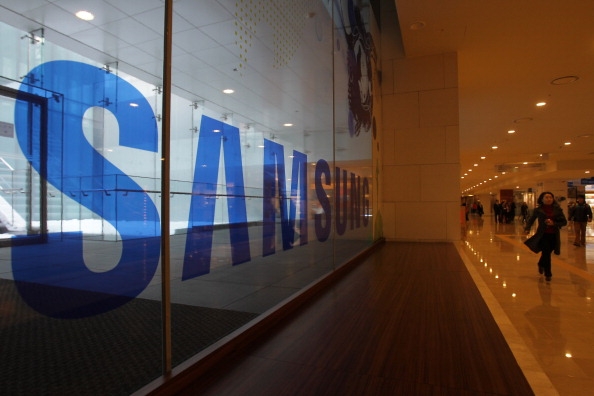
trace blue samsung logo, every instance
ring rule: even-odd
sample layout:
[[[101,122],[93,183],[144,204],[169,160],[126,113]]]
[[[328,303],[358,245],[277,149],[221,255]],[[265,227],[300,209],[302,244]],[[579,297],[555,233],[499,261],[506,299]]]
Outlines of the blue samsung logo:
[[[23,299],[41,314],[61,318],[77,318],[100,314],[117,308],[139,295],[153,279],[160,260],[160,219],[157,209],[149,195],[134,179],[110,162],[85,139],[82,128],[83,114],[92,107],[102,107],[114,114],[119,127],[119,145],[151,152],[158,152],[158,131],[154,113],[149,103],[136,88],[121,78],[91,65],[70,61],[52,61],[34,68],[24,80],[21,91],[48,99],[46,114],[40,116],[47,123],[46,136],[42,136],[42,128],[31,124],[31,114],[40,110],[24,100],[17,100],[15,110],[15,130],[21,150],[36,171],[54,187],[112,225],[121,237],[122,254],[117,266],[106,272],[93,272],[85,265],[81,232],[49,234],[46,245],[12,247],[12,270],[16,285]],[[200,127],[181,281],[209,273],[212,247],[221,145],[226,183],[226,199],[232,264],[237,265],[251,261],[246,199],[240,137],[238,128],[203,115]],[[280,216],[283,250],[293,249],[297,226],[300,246],[308,243],[308,156],[293,149],[290,191],[287,186],[284,146],[269,140],[263,140],[262,253],[265,257],[276,253],[276,216]],[[315,194],[320,212],[313,215],[316,239],[322,243],[329,238],[333,224],[339,236],[348,230],[368,226],[370,211],[368,179],[339,168],[332,169],[325,159],[316,162],[314,177]],[[26,81],[34,81],[43,75],[43,86],[27,85]],[[325,192],[333,187],[333,199]],[[86,190],[100,193],[84,194]]]

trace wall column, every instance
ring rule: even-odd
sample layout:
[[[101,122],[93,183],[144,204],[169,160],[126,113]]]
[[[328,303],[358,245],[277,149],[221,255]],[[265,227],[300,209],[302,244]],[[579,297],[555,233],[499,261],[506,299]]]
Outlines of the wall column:
[[[384,235],[387,240],[432,241],[454,241],[460,239],[460,187],[458,77],[457,53],[448,53],[408,59],[403,57],[385,46],[382,55],[382,159],[382,214]]]

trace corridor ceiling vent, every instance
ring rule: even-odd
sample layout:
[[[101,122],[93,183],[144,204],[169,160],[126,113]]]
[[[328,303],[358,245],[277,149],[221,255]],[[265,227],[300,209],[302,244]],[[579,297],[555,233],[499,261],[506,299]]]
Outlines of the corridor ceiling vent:
[[[519,162],[517,163],[510,163],[498,164],[495,166],[495,170],[500,173],[509,172],[516,172],[524,170],[537,171],[546,171],[546,163],[542,162]]]
[[[566,85],[571,84],[579,80],[579,76],[570,75],[569,76],[565,76],[556,78],[551,81],[552,86],[553,85]]]

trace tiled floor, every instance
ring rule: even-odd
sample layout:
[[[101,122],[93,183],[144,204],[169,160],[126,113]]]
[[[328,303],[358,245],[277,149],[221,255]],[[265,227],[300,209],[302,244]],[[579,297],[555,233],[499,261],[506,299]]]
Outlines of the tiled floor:
[[[574,247],[573,242],[574,235],[571,225],[561,230],[562,247],[560,256],[553,256],[552,281],[547,283],[537,270],[538,255],[531,252],[522,242],[525,238],[522,223],[506,224],[496,224],[491,216],[485,216],[483,220],[473,216],[462,232],[463,238],[459,250],[465,263],[537,395],[581,395],[592,394],[594,387],[594,318],[592,301],[594,277],[594,241],[592,223],[588,224],[586,247]]]

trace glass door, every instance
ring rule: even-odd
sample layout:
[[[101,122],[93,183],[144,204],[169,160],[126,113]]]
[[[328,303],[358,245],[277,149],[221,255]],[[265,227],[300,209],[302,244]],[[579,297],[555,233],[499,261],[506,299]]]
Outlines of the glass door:
[[[31,164],[36,156],[44,165],[46,148],[45,141],[45,99],[0,86],[0,246],[9,246],[26,243],[36,243],[44,241],[47,230],[47,188],[45,183],[37,172],[32,168]],[[14,111],[17,100],[26,101],[29,110],[28,114],[27,127],[28,144],[26,149],[19,146],[14,125]]]

